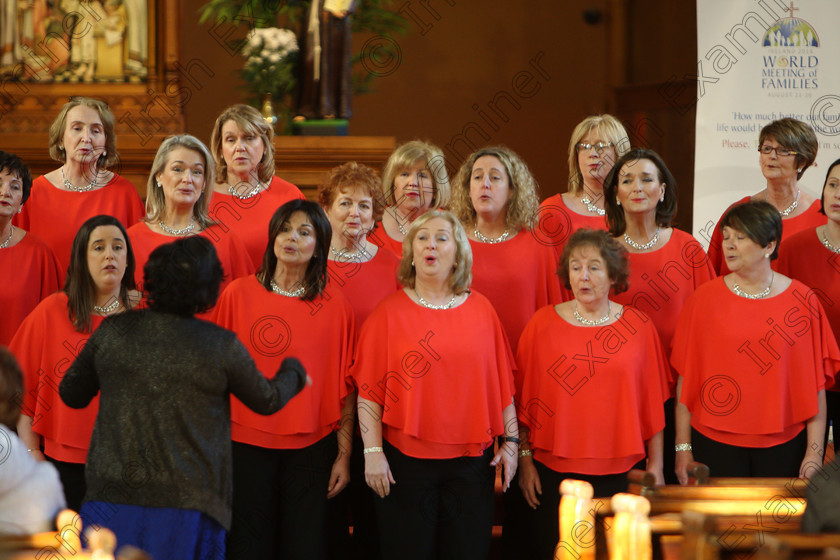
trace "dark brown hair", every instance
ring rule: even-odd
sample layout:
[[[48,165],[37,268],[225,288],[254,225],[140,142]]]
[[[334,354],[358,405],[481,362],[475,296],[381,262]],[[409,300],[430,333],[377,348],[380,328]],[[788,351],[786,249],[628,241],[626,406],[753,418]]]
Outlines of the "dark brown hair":
[[[96,228],[102,226],[115,226],[121,231],[126,245],[126,267],[121,283],[119,299],[125,309],[130,309],[129,292],[135,289],[135,259],[129,238],[125,228],[118,219],[108,215],[98,215],[89,219],[80,227],[73,241],[71,252],[71,258],[63,291],[68,295],[68,315],[75,329],[79,332],[89,332],[91,324],[91,310],[96,301],[96,287],[88,267],[87,258],[88,245],[91,235]]]
[[[306,200],[296,199],[287,202],[279,207],[270,220],[268,228],[268,240],[262,264],[257,275],[260,282],[267,290],[271,291],[271,282],[277,263],[277,258],[274,252],[274,245],[283,225],[287,222],[295,212],[303,212],[311,220],[315,233],[316,241],[315,250],[306,270],[303,282],[305,291],[301,299],[309,301],[321,294],[326,286],[327,278],[326,274],[328,257],[332,234],[331,226],[323,209],[315,202]]]
[[[665,184],[664,200],[657,203],[655,218],[656,224],[661,227],[670,227],[672,218],[677,208],[676,181],[660,156],[653,150],[642,148],[634,148],[619,158],[605,180],[604,185],[606,218],[609,226],[609,231],[612,236],[624,235],[626,228],[626,222],[624,212],[617,202],[618,183],[619,183],[624,165],[634,165],[641,160],[649,160],[656,166],[658,173],[658,181]]]
[[[777,259],[781,240],[783,226],[781,217],[778,210],[771,204],[763,201],[749,201],[732,207],[723,217],[720,224],[721,231],[726,227],[739,231],[761,247],[767,247],[772,241],[776,242],[773,252],[770,257],[771,261]]]
[[[588,246],[598,250],[606,265],[609,279],[613,282],[613,293],[617,295],[628,290],[629,264],[626,249],[605,231],[582,228],[574,232],[564,247],[560,260],[560,264],[558,268],[558,275],[567,289],[571,289],[569,270],[569,263],[572,253],[577,249]]]

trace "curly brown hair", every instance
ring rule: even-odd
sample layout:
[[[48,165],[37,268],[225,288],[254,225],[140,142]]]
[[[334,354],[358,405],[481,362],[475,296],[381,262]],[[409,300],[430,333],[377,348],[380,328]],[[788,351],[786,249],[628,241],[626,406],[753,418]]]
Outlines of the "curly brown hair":
[[[507,226],[512,229],[531,228],[536,219],[539,206],[538,185],[527,165],[513,150],[503,146],[481,148],[473,153],[464,161],[459,170],[455,182],[452,195],[452,210],[465,226],[475,224],[476,214],[470,195],[470,181],[474,164],[481,156],[495,156],[504,166],[509,179],[511,195],[507,204],[505,218]]]

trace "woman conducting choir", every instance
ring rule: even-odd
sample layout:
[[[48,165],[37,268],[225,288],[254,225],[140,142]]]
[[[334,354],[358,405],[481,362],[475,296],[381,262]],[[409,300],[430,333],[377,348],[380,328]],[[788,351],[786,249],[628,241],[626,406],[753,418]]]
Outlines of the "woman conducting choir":
[[[459,218],[469,237],[473,259],[473,287],[487,297],[494,306],[504,327],[514,352],[523,328],[537,310],[546,305],[561,301],[560,287],[555,271],[555,256],[551,247],[542,243],[530,229],[536,217],[538,206],[537,184],[526,164],[510,149],[503,147],[489,147],[476,151],[467,158],[460,168],[453,191],[453,211]]]
[[[731,208],[722,219],[724,260],[731,272],[699,287],[685,306],[674,335],[671,362],[678,375],[676,425],[676,471],[681,484],[687,483],[687,465],[695,459],[708,465],[713,476],[734,477],[806,477],[823,462],[823,443],[825,427],[825,388],[831,385],[840,364],[840,353],[817,295],[803,284],[772,270],[771,261],[777,258],[782,232],[782,219],[776,207],[765,201],[750,201]]]
[[[85,97],[73,97],[62,108],[49,130],[49,151],[52,158],[62,164],[59,168],[39,177],[33,182],[30,199],[14,223],[44,240],[52,249],[58,260],[63,281],[69,264],[71,244],[79,228],[88,218],[101,214],[115,216],[121,223],[131,226],[143,217],[143,206],[136,189],[128,180],[108,170],[118,162],[113,114],[105,102]]]
[[[359,420],[364,445],[365,481],[380,498],[376,504],[383,558],[436,558],[487,559],[489,552],[493,515],[494,466],[503,465],[502,484],[506,491],[515,473],[519,439],[513,399],[512,358],[502,327],[490,302],[478,292],[469,292],[472,260],[467,236],[453,214],[435,210],[416,219],[407,233],[398,277],[405,288],[385,298],[363,326],[353,371],[358,392]],[[504,436],[495,455],[493,437]]]
[[[220,297],[215,313],[215,322],[237,334],[262,372],[275,370],[285,356],[296,356],[304,365],[313,382],[279,413],[262,417],[246,409],[237,399],[232,400],[233,473],[234,479],[233,515],[228,558],[304,558],[323,559],[336,557],[327,528],[327,500],[339,494],[349,482],[349,455],[352,444],[355,395],[351,393],[347,376],[355,338],[352,308],[340,291],[324,294],[331,233],[330,225],[322,209],[312,201],[293,200],[280,207],[269,222],[267,244],[259,273],[233,281]]]
[[[209,218],[208,209],[214,178],[213,159],[205,145],[192,135],[183,134],[168,137],[161,143],[153,162],[147,185],[146,218],[128,229],[137,260],[136,282],[142,284],[142,269],[152,251],[159,246],[185,236],[200,235],[207,238],[213,243],[224,271],[223,288],[233,279],[250,274],[254,269],[245,247],[233,231],[224,229]]]
[[[382,216],[382,207],[374,202],[381,199],[381,182],[376,171],[367,166],[349,162],[331,170],[324,184],[319,188],[318,201],[329,219],[332,231],[327,269],[330,285],[338,287],[347,297],[354,309],[356,324],[360,326],[379,302],[386,296],[398,289],[396,274],[398,258],[388,251],[367,240],[367,235]]]
[[[759,137],[759,163],[766,182],[766,188],[752,196],[741,199],[735,205],[749,200],[756,201],[766,201],[774,206],[782,219],[783,228],[782,241],[800,231],[825,224],[827,218],[819,213],[820,208],[815,198],[808,193],[801,190],[799,182],[807,169],[815,162],[819,145],[816,135],[812,127],[806,123],[792,118],[784,118],[772,122],[761,129]],[[718,275],[730,273],[722,247],[723,235],[721,221],[713,232],[708,254]]]
[[[274,175],[275,171],[274,150],[272,142],[274,132],[257,110],[245,104],[235,104],[224,110],[215,121],[211,137],[211,148],[215,161],[215,180],[212,184],[213,194],[210,203],[209,215],[217,223],[235,232],[246,247],[255,269],[261,264],[264,250],[265,233],[269,220],[278,207],[290,200],[305,198],[296,186]]]
[[[540,206],[539,221],[535,228],[535,235],[555,247],[558,259],[570,235],[579,228],[606,229],[603,185],[617,158],[625,154],[631,148],[626,130],[618,119],[608,114],[587,117],[576,126],[571,136],[568,152],[569,180],[567,192],[548,197]]]
[[[413,140],[398,146],[390,156],[384,168],[382,180],[385,200],[374,201],[385,206],[381,224],[382,232],[377,232],[375,242],[393,253],[397,258],[402,258],[402,246],[405,236],[413,221],[431,209],[448,208],[450,199],[450,184],[443,153],[437,146],[418,140]]]
[[[58,290],[60,273],[56,259],[51,249],[42,241],[32,234],[12,224],[13,217],[20,213],[31,192],[32,180],[29,168],[16,155],[0,150],[0,281],[4,289],[0,292],[0,345],[8,345],[21,322],[44,298]]]
[[[107,319],[94,334],[64,376],[59,388],[62,401],[75,408],[89,407],[91,400],[99,396],[100,404],[88,456],[86,497],[80,513],[85,526],[93,524],[113,529],[120,544],[137,546],[156,558],[203,559],[223,560],[226,530],[230,526],[231,510],[230,394],[262,415],[276,412],[304,387],[307,375],[297,360],[285,360],[272,369],[273,377],[266,381],[234,334],[193,316],[211,307],[218,296],[223,271],[210,241],[195,236],[167,244],[153,251],[145,268],[144,278],[150,307]]]
[[[840,198],[840,158],[831,164],[827,173],[821,197],[821,212],[827,216],[827,224],[805,230],[790,236],[780,247],[777,268],[778,272],[800,281],[813,290],[820,299],[835,337],[840,339],[840,265]],[[840,429],[840,388],[836,385],[826,390],[827,422],[833,425],[835,435]]]
[[[117,314],[132,308],[139,300],[134,281],[135,260],[125,228],[116,218],[104,215],[91,218],[84,223],[74,239],[67,279],[63,290],[44,299],[23,322],[11,342],[10,348],[19,361],[24,374],[23,410],[18,426],[19,436],[36,458],[50,460],[58,469],[65,491],[68,507],[78,511],[85,491],[84,467],[97,410],[98,400],[85,410],[72,410],[62,403],[58,394],[58,386],[67,369],[106,316]]]

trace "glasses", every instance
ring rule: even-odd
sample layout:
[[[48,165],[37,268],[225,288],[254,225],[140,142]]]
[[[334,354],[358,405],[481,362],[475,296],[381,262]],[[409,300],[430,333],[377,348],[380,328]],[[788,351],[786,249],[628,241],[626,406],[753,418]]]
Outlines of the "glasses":
[[[763,154],[768,155],[775,151],[778,157],[783,157],[795,155],[799,153],[780,146],[776,147],[764,144],[758,147],[758,151]]]
[[[588,151],[594,149],[598,153],[602,153],[606,149],[612,146],[612,142],[599,142],[594,144],[586,143],[578,143],[576,146],[576,151],[579,152],[584,151]]]

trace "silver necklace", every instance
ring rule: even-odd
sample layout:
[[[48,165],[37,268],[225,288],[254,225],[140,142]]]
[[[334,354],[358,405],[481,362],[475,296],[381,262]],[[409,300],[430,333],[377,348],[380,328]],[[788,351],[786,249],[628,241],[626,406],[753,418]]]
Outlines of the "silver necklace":
[[[630,246],[639,251],[645,251],[650,249],[656,245],[659,239],[660,228],[658,226],[652,238],[647,243],[641,244],[637,243],[631,239],[627,233],[624,234],[624,241]]]
[[[407,231],[406,229],[399,220],[400,219],[395,218],[395,220],[398,226],[400,233],[404,236],[406,235]]]
[[[591,320],[585,318],[579,314],[577,307],[577,303],[575,300],[574,311],[574,316],[577,321],[585,325],[590,326],[596,326],[604,323],[610,319],[611,313],[611,305],[608,300],[608,310],[605,316],[599,319]]]
[[[440,305],[435,305],[430,303],[423,298],[419,293],[415,286],[415,293],[418,298],[418,302],[423,306],[430,309],[437,310],[445,310],[449,309],[453,307],[456,301],[456,297],[454,294],[452,297],[447,303]]]
[[[596,206],[589,198],[587,194],[583,194],[585,195],[581,198],[581,202],[585,205],[590,213],[594,213],[600,216],[604,216],[606,213],[605,209],[602,209]]]
[[[119,308],[120,304],[120,300],[115,298],[113,302],[108,305],[103,307],[94,305],[93,310],[99,314],[106,315],[114,311]]]
[[[361,260],[361,258],[367,257],[368,253],[362,247],[360,250],[353,252],[348,251],[346,248],[339,250],[335,249],[334,247],[330,246],[330,251],[336,261],[344,261]]]
[[[797,207],[799,198],[801,193],[801,189],[797,189],[797,192],[794,201],[784,210],[780,210],[779,213],[782,217],[786,217],[790,215]],[[767,201],[767,192],[765,189],[765,201]]]
[[[87,185],[82,186],[78,187],[74,186],[66,177],[62,166],[60,170],[64,185],[67,190],[75,192],[85,192],[93,190],[98,187],[98,179],[97,181],[98,170],[96,174],[97,174],[91,182]]]
[[[770,294],[772,286],[774,279],[775,272],[772,270],[771,278],[770,282],[766,289],[756,294],[750,294],[742,290],[738,284],[738,283],[733,280],[733,284],[732,289],[735,294],[741,297],[749,299],[760,299],[764,298]]]
[[[827,236],[825,229],[823,229],[822,236],[822,240],[821,238],[822,243],[826,248],[834,253],[840,253],[840,248],[834,247],[830,242]],[[5,246],[5,244],[0,247],[1,248]],[[6,243],[8,243],[8,239],[7,241]]]
[[[165,232],[171,235],[178,236],[184,236],[190,233],[194,230],[196,224],[195,220],[191,217],[190,223],[185,227],[180,229],[176,229],[166,226],[162,220],[159,223],[159,227]]]
[[[277,285],[273,279],[270,282],[270,287],[274,293],[288,297],[296,298],[302,296],[305,291],[305,287],[301,286],[297,289],[288,291],[281,288]]]
[[[0,249],[4,249],[7,248],[13,236],[14,232],[14,226],[10,224],[10,233],[7,239],[1,244],[0,245]]]
[[[255,196],[260,193],[263,189],[262,183],[258,182],[256,186],[248,184],[251,190],[247,192],[243,193],[238,192],[237,188],[228,183],[228,189],[231,195],[239,199],[244,200],[249,199]],[[238,184],[246,184],[248,183],[244,182]]]
[[[506,240],[509,236],[509,230],[507,229],[498,237],[494,239],[487,237],[480,233],[476,224],[474,231],[474,237],[478,240],[484,243],[493,244],[501,243]]]

